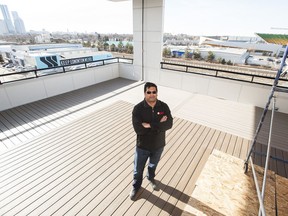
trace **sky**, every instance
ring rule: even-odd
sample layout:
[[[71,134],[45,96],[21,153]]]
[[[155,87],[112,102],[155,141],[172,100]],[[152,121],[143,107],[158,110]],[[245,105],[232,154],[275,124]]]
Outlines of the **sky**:
[[[165,0],[164,19],[164,33],[178,34],[182,33],[192,35],[204,35],[208,36],[215,35],[246,36],[255,36],[255,33],[271,33],[288,34],[287,12],[288,4],[288,0],[185,0]],[[0,0],[0,4],[4,4],[8,6],[9,11],[17,11],[24,22],[27,31],[32,30],[40,30],[44,29],[51,32],[55,31],[74,32],[87,32],[133,34],[133,27],[132,0],[121,2],[111,2],[107,0],[83,0],[79,1],[65,0],[51,0],[47,1],[35,0]],[[286,28],[285,30],[277,29],[272,29],[275,28]]]

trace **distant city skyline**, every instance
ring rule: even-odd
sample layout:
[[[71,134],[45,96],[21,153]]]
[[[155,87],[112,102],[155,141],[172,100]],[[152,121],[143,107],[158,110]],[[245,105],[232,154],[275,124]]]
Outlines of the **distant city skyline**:
[[[15,33],[15,29],[13,24],[12,21],[9,10],[8,9],[7,5],[0,5],[1,11],[1,13],[3,17],[3,21],[1,21],[1,30],[0,32],[6,33],[10,33],[14,34]]]
[[[165,33],[179,34],[181,33],[200,36],[202,35],[255,36],[255,33],[265,33],[288,34],[288,27],[285,8],[288,8],[288,0],[275,0],[272,2],[269,0],[256,0],[252,1],[246,0],[239,1],[223,0],[214,1],[212,0],[165,0],[165,7],[164,18],[165,16],[164,29]],[[60,31],[65,32],[88,32],[129,34],[133,34],[133,27],[132,0],[121,2],[113,2],[106,0],[99,0],[95,1],[83,0],[77,3],[65,0],[58,1],[51,0],[46,5],[43,1],[35,0],[28,0],[24,1],[14,0],[0,0],[0,4],[8,5],[9,11],[17,11],[19,15],[25,23],[26,30],[40,31],[44,29],[50,32]]]
[[[0,34],[16,34],[14,33],[21,34],[26,33],[25,26],[23,21],[18,14],[18,12],[16,11],[10,11],[7,5],[0,4],[1,13],[4,19],[0,20]],[[13,20],[12,22],[11,16],[12,14]]]

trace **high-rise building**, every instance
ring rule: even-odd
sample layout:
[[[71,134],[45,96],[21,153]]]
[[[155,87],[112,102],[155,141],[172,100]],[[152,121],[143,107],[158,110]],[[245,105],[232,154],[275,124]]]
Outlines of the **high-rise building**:
[[[0,34],[7,34],[8,32],[8,30],[6,24],[4,20],[0,19]]]
[[[13,11],[11,12],[13,17],[15,29],[16,31],[16,33],[21,34],[22,34],[26,33],[25,26],[23,20],[21,19],[16,11]]]
[[[8,31],[8,33],[14,34],[15,33],[15,29],[12,22],[9,11],[7,5],[0,5],[0,6],[4,20],[5,23]]]

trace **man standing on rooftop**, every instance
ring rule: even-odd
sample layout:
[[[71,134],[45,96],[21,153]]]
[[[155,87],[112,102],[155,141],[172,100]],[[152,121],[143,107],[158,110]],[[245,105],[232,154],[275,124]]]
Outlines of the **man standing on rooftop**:
[[[137,193],[141,187],[143,178],[143,173],[145,165],[149,157],[147,177],[148,180],[154,190],[158,190],[155,180],[155,173],[157,165],[161,157],[165,144],[165,134],[166,130],[172,128],[173,123],[173,119],[169,108],[167,104],[157,99],[158,90],[156,84],[148,82],[144,86],[144,100],[137,104],[134,108],[132,114],[132,120],[133,126],[137,136],[136,142],[136,146],[134,164],[133,187],[130,193],[131,200],[135,200]]]

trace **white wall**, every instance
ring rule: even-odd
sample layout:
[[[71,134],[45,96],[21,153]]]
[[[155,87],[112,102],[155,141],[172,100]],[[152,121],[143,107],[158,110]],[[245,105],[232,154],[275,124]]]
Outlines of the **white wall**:
[[[139,80],[140,75],[132,64],[124,64],[120,63],[99,67],[92,68],[44,77],[40,77],[36,79],[26,80],[0,85],[0,96],[1,100],[0,107],[0,111],[56,95],[88,86],[112,79],[119,77],[134,80]],[[270,94],[271,88],[272,87],[237,81],[229,80],[206,76],[197,75],[189,73],[184,73],[175,71],[160,69],[159,81],[155,83],[159,85],[170,87],[183,90],[194,93],[212,96],[218,98],[235,101],[264,108]],[[277,98],[276,105],[279,109],[279,111],[288,114],[288,94],[276,92],[275,94]]]
[[[144,71],[144,77],[141,76],[143,80],[157,82],[159,81],[160,63],[162,56],[162,47],[164,12],[164,5],[163,0],[144,0],[144,9],[142,6],[142,0],[133,0],[133,33],[134,55],[134,69],[136,74],[142,75],[142,68]],[[142,11],[144,14],[143,26],[142,23]],[[143,50],[142,47],[142,41],[143,43]],[[143,29],[143,35],[141,34]]]
[[[236,101],[241,103],[250,104],[255,106],[264,108],[268,100],[271,90],[271,86],[267,86],[237,81],[229,80],[218,78],[206,76],[197,75],[189,73],[183,73],[175,71],[161,69],[159,85],[176,88],[195,93],[197,93],[227,100]],[[288,113],[288,94],[285,93],[275,92],[276,100],[276,105],[279,109],[279,112]]]
[[[119,69],[119,73],[120,77],[128,79],[137,81],[141,80],[141,70],[137,70],[135,65],[131,64],[120,63],[118,67]]]
[[[0,111],[46,98],[81,88],[119,77],[118,64],[113,64],[104,66],[85,69],[86,70],[81,70],[47,76],[40,77],[35,79],[25,80],[0,85],[0,96],[1,100],[0,107]]]

